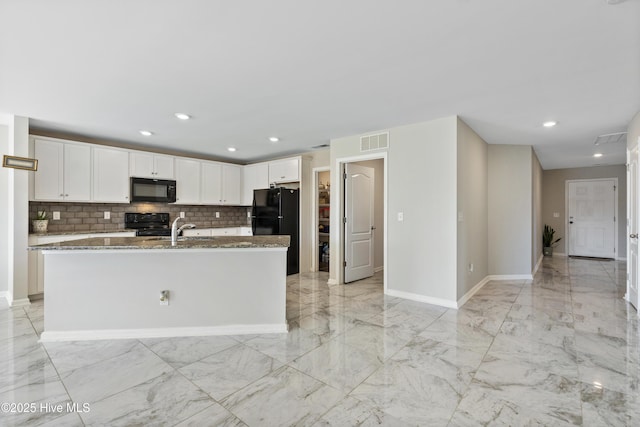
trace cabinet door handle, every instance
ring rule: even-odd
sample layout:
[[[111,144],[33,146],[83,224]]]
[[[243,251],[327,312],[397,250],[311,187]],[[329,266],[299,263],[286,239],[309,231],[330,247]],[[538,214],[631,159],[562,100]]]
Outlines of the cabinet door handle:
[[[279,177],[282,179],[283,179],[286,177],[284,176]]]

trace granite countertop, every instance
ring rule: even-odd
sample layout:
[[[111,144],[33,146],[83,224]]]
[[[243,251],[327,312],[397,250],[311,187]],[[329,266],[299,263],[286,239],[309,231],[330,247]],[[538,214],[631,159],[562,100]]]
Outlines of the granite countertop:
[[[83,250],[136,249],[204,249],[227,248],[267,248],[290,247],[290,236],[274,235],[272,236],[228,236],[206,237],[180,237],[176,245],[172,245],[169,237],[158,237],[154,236],[136,237],[98,237],[39,245],[30,246],[29,250]]]

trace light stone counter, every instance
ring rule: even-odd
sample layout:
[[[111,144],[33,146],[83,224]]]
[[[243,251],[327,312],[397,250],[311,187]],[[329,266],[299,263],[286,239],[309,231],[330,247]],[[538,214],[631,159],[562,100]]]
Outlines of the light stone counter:
[[[146,237],[98,237],[39,245],[30,246],[29,250],[124,250],[139,249],[146,250],[169,249],[203,249],[232,248],[287,248],[290,243],[290,236],[227,236],[205,237],[180,237],[174,246],[169,237],[160,237],[148,236]]]

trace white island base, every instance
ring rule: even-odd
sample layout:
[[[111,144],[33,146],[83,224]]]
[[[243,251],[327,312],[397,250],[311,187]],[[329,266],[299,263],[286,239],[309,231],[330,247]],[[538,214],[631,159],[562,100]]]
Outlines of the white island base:
[[[286,311],[286,247],[266,248],[230,248],[138,250],[44,250],[45,300],[44,330],[40,341],[56,341],[214,335],[287,333]],[[161,291],[168,291],[168,305],[161,305]]]

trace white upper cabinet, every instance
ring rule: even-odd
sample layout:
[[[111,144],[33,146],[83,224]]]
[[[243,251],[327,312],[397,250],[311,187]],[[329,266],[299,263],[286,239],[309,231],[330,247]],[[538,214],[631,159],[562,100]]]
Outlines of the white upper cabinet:
[[[194,159],[176,158],[175,164],[176,168],[176,179],[177,191],[176,204],[196,204],[200,203],[201,193],[201,163],[203,162]]]
[[[220,163],[210,162],[202,162],[202,195],[201,202],[205,204],[222,204],[222,166]]]
[[[174,157],[146,152],[132,151],[130,153],[130,176],[147,178],[168,179],[175,179],[174,166]]]
[[[241,205],[252,205],[253,201],[253,191],[256,189],[264,189],[269,188],[269,164],[265,162],[266,163],[259,163],[243,166],[242,189]]]
[[[101,147],[93,147],[93,195],[92,199],[99,202],[128,203],[130,190],[128,173],[129,169],[129,155],[128,151],[113,148]]]
[[[300,158],[298,157],[290,158],[269,162],[269,183],[288,182],[300,181]]]
[[[35,138],[34,143],[34,157],[38,159],[38,170],[34,175],[34,200],[65,201],[89,201],[91,197],[91,150],[89,145],[69,143],[45,139]]]
[[[202,162],[202,180],[201,203],[205,204],[226,205],[240,205],[241,172],[243,167],[236,165],[213,162]]]
[[[240,205],[241,201],[241,179],[242,167],[237,165],[227,164],[222,165],[222,204],[231,205]]]

